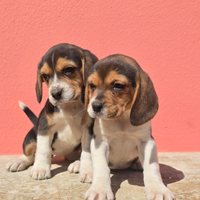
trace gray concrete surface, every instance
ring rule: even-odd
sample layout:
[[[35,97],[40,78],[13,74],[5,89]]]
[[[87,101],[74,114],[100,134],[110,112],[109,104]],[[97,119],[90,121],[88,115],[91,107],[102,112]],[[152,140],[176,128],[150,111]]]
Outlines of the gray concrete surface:
[[[53,159],[52,170],[52,179],[37,181],[29,177],[29,171],[31,167],[25,171],[12,173],[6,171],[5,166],[9,161],[18,157],[19,156],[0,156],[0,199],[17,200],[30,200],[34,199],[43,200],[49,199],[82,200],[85,192],[89,188],[90,184],[84,183],[80,183],[78,180],[78,174],[70,174],[66,171],[69,164],[68,161],[58,157]],[[162,177],[164,182],[167,186],[174,194],[177,200],[200,200],[200,152],[198,153],[159,153],[159,160]],[[112,172],[111,182],[113,191],[117,200],[145,200],[145,196],[142,172],[135,172],[131,170],[117,170]]]

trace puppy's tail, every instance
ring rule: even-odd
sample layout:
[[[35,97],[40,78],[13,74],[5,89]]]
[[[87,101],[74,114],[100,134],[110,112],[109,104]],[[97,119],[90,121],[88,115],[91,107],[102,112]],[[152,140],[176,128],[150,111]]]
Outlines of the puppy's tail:
[[[19,105],[20,107],[25,113],[34,125],[35,125],[38,119],[36,115],[26,106],[23,102],[19,101]]]

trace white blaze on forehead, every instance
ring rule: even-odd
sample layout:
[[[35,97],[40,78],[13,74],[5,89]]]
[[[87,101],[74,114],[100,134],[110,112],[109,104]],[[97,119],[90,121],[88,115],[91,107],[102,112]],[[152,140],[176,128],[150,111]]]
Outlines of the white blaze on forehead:
[[[53,78],[52,85],[57,83],[58,82],[58,78],[56,73],[55,73]]]

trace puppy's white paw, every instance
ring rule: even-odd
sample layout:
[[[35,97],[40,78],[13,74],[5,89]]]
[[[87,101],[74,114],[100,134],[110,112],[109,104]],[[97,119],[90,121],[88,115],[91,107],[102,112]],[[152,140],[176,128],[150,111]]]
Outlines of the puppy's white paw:
[[[31,169],[30,174],[31,177],[36,180],[40,180],[47,179],[51,177],[50,166],[51,165],[45,164],[34,164],[33,168]]]
[[[92,182],[93,174],[92,166],[88,164],[84,163],[82,163],[82,165],[80,169],[80,172],[79,181],[84,183],[85,182],[90,183]]]
[[[153,184],[151,185],[145,189],[146,191],[146,195],[148,200],[175,200],[175,198],[172,192],[163,184],[155,185]]]
[[[92,182],[92,178],[93,176],[92,172],[88,170],[89,171],[80,172],[79,181],[83,183],[85,182],[90,183]]]
[[[93,176],[93,172],[91,160],[87,160],[87,161],[82,160],[81,162],[80,171],[79,181],[85,183],[83,182],[91,183],[92,181]]]
[[[75,161],[69,165],[68,170],[70,173],[78,173],[80,169],[80,161],[78,160],[76,161]]]
[[[14,172],[25,170],[27,167],[33,164],[34,157],[33,156],[27,157],[24,155],[20,157],[19,158],[8,163],[6,166],[7,171]]]
[[[84,198],[86,199],[84,200],[113,200],[114,198],[114,196],[109,185],[106,187],[98,187],[98,186],[96,187],[92,185],[87,191]]]

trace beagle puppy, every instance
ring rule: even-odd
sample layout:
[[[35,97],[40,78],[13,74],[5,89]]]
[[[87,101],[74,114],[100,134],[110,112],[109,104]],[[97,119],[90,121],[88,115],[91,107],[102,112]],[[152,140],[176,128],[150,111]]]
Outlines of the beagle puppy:
[[[81,168],[82,174],[85,173],[85,177],[89,176],[93,176],[92,184],[85,195],[85,199],[92,200],[97,199],[102,200],[106,199],[110,200],[115,199],[111,189],[110,173],[110,169],[122,169],[130,167],[134,169],[140,168],[137,159],[140,159],[143,170],[144,180],[146,195],[148,200],[170,200],[175,199],[172,193],[163,183],[160,173],[157,155],[157,149],[156,144],[152,136],[151,120],[157,112],[158,108],[158,99],[152,82],[148,74],[143,71],[135,60],[124,55],[116,54],[107,57],[97,62],[90,72],[87,81],[85,93],[85,106],[89,115],[93,120],[90,119],[90,125],[88,128],[87,134],[85,133],[83,141],[83,149],[81,157]],[[88,166],[92,166],[91,171],[83,172]],[[83,125],[87,120],[87,113],[84,114]],[[91,157],[89,154],[91,149]],[[89,138],[91,141],[87,142]]]
[[[51,167],[51,159],[52,155],[58,155],[65,156],[70,160],[77,160],[80,156],[77,150],[80,146],[83,129],[81,125],[81,121],[84,110],[83,96],[84,88],[84,76],[98,59],[95,55],[90,52],[72,44],[63,43],[54,46],[48,50],[42,58],[38,65],[37,74],[36,91],[37,101],[40,103],[42,99],[42,83],[45,82],[48,88],[48,99],[38,118],[22,103],[19,104],[35,125],[28,133],[25,138],[23,144],[23,151],[24,155],[16,160],[9,162],[6,167],[8,171],[19,171],[23,170],[34,163],[29,175],[34,179],[43,179],[51,177],[50,169]],[[71,172],[78,172],[80,163],[77,161],[69,166],[68,170]]]

